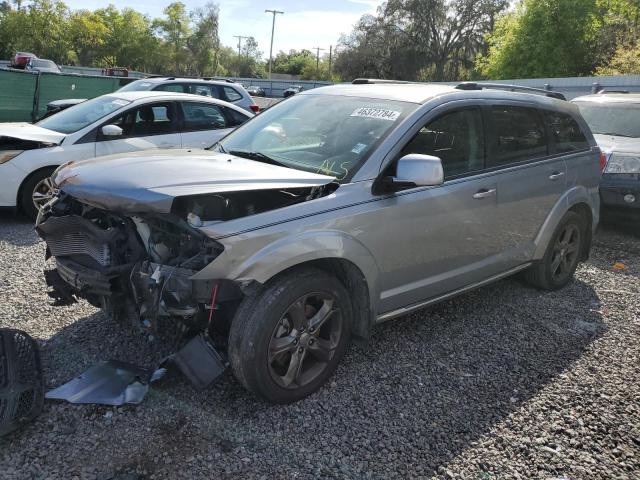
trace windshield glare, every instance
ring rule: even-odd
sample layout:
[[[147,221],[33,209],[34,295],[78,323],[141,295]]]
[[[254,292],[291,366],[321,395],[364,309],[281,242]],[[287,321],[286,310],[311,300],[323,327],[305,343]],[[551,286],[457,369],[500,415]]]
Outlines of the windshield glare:
[[[593,134],[606,134],[638,138],[640,137],[640,105],[630,104],[600,104],[592,102],[575,102],[578,106],[582,115],[589,126]]]
[[[73,133],[87,126],[113,112],[122,108],[132,102],[111,96],[101,96],[81,103],[53,115],[37,123],[37,126],[62,133],[68,134]]]
[[[419,105],[411,103],[367,98],[326,95],[302,95],[292,97],[265,111],[226,137],[219,143],[226,152],[235,151],[256,152],[267,156],[288,167],[333,176],[342,181],[349,180],[375,148],[409,112],[415,110]]]

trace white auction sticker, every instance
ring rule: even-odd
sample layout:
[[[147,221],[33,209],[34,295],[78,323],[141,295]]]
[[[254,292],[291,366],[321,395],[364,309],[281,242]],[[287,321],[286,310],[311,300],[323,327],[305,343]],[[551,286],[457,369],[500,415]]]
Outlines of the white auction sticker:
[[[356,109],[350,116],[354,117],[358,117],[373,118],[391,121],[394,121],[398,119],[401,113],[402,112],[385,109],[377,108],[362,107]]]

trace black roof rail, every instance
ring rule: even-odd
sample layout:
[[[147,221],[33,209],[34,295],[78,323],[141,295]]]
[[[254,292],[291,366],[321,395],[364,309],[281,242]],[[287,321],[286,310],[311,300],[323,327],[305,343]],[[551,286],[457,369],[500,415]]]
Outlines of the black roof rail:
[[[362,84],[407,84],[412,82],[397,80],[379,79],[357,78],[350,83],[357,85]]]
[[[553,98],[561,100],[566,100],[566,97],[562,94],[558,92],[543,89],[509,84],[491,83],[462,82],[455,87],[456,89],[463,90],[472,90],[493,89],[498,89],[512,91],[518,91],[541,94]]]
[[[619,94],[628,94],[631,92],[627,90],[611,90],[603,89],[596,92],[599,94],[612,94],[610,93]]]

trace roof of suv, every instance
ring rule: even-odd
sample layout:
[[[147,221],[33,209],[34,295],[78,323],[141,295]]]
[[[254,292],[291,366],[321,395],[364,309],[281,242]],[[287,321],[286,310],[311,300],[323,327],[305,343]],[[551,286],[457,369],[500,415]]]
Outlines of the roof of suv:
[[[610,103],[640,103],[640,93],[613,93],[601,93],[576,97],[571,101],[578,102]]]
[[[231,86],[236,85],[240,85],[235,82],[224,80],[218,80],[210,78],[190,78],[168,77],[149,77],[145,78],[136,79],[138,80],[153,83],[175,82],[186,83],[212,83],[222,85],[227,85]]]
[[[565,103],[565,108],[572,105],[562,100],[543,95],[541,89],[538,93],[522,91],[510,91],[507,84],[504,88],[499,87],[493,88],[489,85],[484,88],[458,88],[452,85],[421,83],[380,82],[382,83],[341,84],[317,88],[301,92],[299,95],[313,95],[319,93],[327,95],[362,97],[391,100],[423,104],[435,97],[446,94],[458,94],[462,97],[470,98],[519,99],[525,99],[547,105],[554,104],[558,106]],[[484,84],[478,83],[480,87]]]

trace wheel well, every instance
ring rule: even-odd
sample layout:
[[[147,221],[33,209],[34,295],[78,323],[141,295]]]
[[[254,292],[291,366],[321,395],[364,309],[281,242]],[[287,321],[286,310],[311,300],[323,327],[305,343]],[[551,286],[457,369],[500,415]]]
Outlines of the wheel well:
[[[369,290],[366,279],[361,270],[353,263],[347,260],[339,258],[326,258],[310,261],[295,265],[277,274],[274,278],[288,274],[292,271],[309,267],[321,269],[338,278],[351,295],[351,299],[353,312],[353,318],[352,331],[356,339],[366,343],[369,339],[373,322],[373,313],[371,309]]]
[[[585,235],[586,241],[584,242],[581,254],[581,260],[584,261],[588,259],[591,246],[593,227],[593,219],[591,209],[586,203],[579,203],[572,206],[569,210],[578,214],[584,219],[585,223]]]
[[[49,170],[54,171],[59,166],[54,165],[52,166],[47,166],[39,168],[31,172],[28,176],[24,178],[18,189],[16,201],[16,205],[18,209],[22,209],[21,202],[22,196],[25,185],[37,174],[44,171]]]

